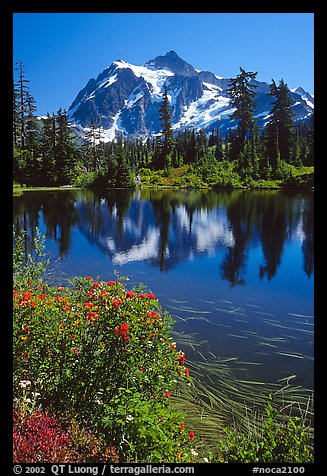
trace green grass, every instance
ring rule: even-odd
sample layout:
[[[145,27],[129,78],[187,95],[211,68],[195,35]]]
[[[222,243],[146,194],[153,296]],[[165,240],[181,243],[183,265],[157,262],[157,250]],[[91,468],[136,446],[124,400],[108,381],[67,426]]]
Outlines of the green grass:
[[[59,186],[55,186],[35,187],[28,187],[20,185],[14,184],[13,187],[13,195],[15,196],[19,196],[23,194],[25,192],[42,191],[55,191],[74,190],[81,190],[81,187],[68,187],[70,188]]]

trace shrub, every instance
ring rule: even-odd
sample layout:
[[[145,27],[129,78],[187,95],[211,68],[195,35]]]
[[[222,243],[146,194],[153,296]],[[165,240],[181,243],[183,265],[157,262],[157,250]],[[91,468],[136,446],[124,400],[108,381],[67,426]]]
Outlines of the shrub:
[[[19,393],[19,382],[25,379],[33,382],[33,389],[42,395],[41,403],[46,407],[50,406],[61,413],[67,407],[82,419],[106,434],[107,439],[119,447],[122,459],[143,460],[168,450],[173,454],[173,447],[181,443],[178,427],[181,416],[170,411],[168,407],[169,396],[181,379],[190,380],[183,352],[177,350],[170,336],[172,320],[168,314],[164,314],[158,301],[152,293],[145,292],[139,287],[127,290],[122,280],[103,282],[88,277],[74,279],[71,288],[29,284],[14,290],[14,348],[15,392]]]
[[[79,187],[86,188],[92,186],[96,179],[96,172],[92,171],[83,171],[79,173],[79,174],[75,179],[73,183],[74,186]]]

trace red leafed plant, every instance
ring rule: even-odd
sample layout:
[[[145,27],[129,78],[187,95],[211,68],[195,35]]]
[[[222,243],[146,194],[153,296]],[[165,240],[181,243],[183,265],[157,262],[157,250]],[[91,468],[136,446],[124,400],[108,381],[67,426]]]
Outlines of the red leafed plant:
[[[116,448],[112,445],[102,442],[92,433],[88,430],[80,426],[76,420],[72,419],[70,423],[66,421],[63,425],[58,423],[55,417],[44,412],[34,411],[29,414],[22,414],[18,407],[14,407],[13,414],[13,463],[32,463],[36,462],[51,463],[55,463],[59,462],[64,463],[71,462],[78,463],[103,462],[107,461],[119,463],[119,458]]]
[[[54,417],[36,410],[22,419],[18,411],[14,407],[13,418],[13,446],[14,452],[13,456],[14,462],[26,463],[47,462],[68,462],[74,459],[71,439],[67,434],[63,432]]]

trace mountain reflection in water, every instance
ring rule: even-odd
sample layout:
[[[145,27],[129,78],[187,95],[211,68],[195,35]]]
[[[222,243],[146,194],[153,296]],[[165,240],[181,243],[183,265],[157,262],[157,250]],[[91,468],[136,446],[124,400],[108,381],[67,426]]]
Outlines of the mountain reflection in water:
[[[227,192],[191,191],[152,191],[111,190],[92,192],[88,191],[30,192],[14,199],[14,223],[17,230],[26,228],[31,238],[41,219],[47,236],[57,243],[59,256],[65,258],[70,253],[72,228],[77,228],[91,245],[96,245],[117,266],[139,261],[144,261],[166,272],[183,261],[194,259],[196,255],[212,254],[218,249],[224,250],[224,257],[221,264],[221,277],[232,285],[244,284],[247,269],[248,253],[251,248],[261,246],[263,260],[258,269],[259,277],[271,280],[276,274],[282,258],[285,242],[300,241],[303,255],[303,270],[310,277],[313,272],[313,194],[290,194],[279,192],[251,192],[237,191]]]

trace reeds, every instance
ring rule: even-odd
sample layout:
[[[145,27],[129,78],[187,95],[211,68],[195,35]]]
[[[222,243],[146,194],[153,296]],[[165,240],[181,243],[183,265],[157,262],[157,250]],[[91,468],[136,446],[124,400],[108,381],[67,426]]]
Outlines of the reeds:
[[[206,443],[210,447],[214,447],[224,433],[224,428],[232,426],[244,432],[258,433],[264,422],[266,405],[271,394],[275,405],[279,410],[280,425],[284,424],[289,416],[300,416],[300,422],[307,425],[313,435],[313,392],[292,383],[297,375],[290,375],[274,383],[244,379],[237,377],[245,371],[248,365],[261,365],[260,362],[242,362],[236,357],[223,359],[216,357],[212,352],[202,350],[203,341],[197,343],[195,334],[175,333],[174,338],[180,346],[193,348],[194,356],[198,356],[187,363],[194,381],[189,385],[181,384],[178,392],[173,398],[173,405],[185,415],[185,422],[190,427],[196,429],[197,433]]]

